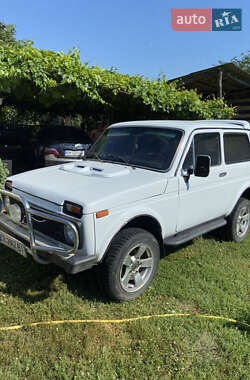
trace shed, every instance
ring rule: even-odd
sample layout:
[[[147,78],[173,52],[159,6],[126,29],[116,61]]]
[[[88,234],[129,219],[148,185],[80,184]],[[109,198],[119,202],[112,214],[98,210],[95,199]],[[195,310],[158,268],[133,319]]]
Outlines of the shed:
[[[223,96],[229,105],[237,106],[237,114],[236,118],[250,121],[250,74],[242,70],[233,63],[225,63],[227,64],[220,65],[200,71],[194,72],[184,76],[173,79],[170,81],[179,80],[189,89],[196,89],[198,93],[202,93],[204,97],[211,96]]]

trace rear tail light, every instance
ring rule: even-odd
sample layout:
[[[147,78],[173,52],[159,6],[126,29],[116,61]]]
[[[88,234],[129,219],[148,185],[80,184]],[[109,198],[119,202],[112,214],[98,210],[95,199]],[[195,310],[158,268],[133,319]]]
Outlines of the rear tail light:
[[[7,180],[5,183],[5,189],[9,191],[12,191],[12,181]]]
[[[82,208],[83,207],[79,205],[71,202],[65,201],[63,207],[63,212],[69,215],[79,218],[81,218],[83,212]]]
[[[55,157],[59,157],[59,152],[54,148],[45,148],[44,153],[48,155],[51,154],[55,156]]]

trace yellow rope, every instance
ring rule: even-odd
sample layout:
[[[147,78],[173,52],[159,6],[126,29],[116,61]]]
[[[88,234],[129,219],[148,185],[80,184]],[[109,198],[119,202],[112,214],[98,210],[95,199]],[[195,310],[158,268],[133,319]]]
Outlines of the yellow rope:
[[[141,320],[146,320],[154,318],[159,318],[180,317],[184,317],[193,316],[201,318],[212,319],[222,320],[234,323],[239,323],[248,327],[250,327],[247,323],[240,322],[236,320],[224,317],[219,316],[207,315],[198,314],[184,313],[176,313],[174,314],[159,314],[143,316],[134,317],[122,319],[110,319],[105,320],[101,319],[95,319],[91,320],[87,319],[79,320],[65,320],[47,321],[43,321],[30,323],[19,325],[3,327],[0,327],[0,331],[10,331],[20,329],[24,327],[32,327],[44,325],[54,325],[67,324],[65,323],[72,324],[86,323],[106,324],[113,323],[117,324],[122,323],[126,323]]]

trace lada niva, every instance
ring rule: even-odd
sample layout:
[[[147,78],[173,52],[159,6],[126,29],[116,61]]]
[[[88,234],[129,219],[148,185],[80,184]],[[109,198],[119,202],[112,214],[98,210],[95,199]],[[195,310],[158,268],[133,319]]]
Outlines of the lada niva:
[[[72,275],[100,264],[103,287],[109,297],[116,300],[125,301],[135,298],[147,289],[156,274],[159,260],[165,245],[178,245],[214,229],[225,226],[229,238],[237,242],[245,238],[249,227],[250,173],[250,150],[249,139],[250,127],[249,122],[234,120],[184,121],[149,121],[124,122],[111,125],[96,142],[81,161],[29,171],[7,178],[4,189],[0,191],[2,198],[0,218],[0,239],[2,243],[25,257],[30,254],[40,264],[54,263]]]

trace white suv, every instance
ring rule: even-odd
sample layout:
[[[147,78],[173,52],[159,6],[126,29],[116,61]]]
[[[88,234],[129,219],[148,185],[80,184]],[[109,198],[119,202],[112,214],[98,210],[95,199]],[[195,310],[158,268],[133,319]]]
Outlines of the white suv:
[[[249,123],[244,121],[213,120],[207,121],[165,121],[145,121],[127,122],[111,125],[97,141],[82,161],[30,171],[10,177],[5,184],[5,189],[1,191],[3,202],[0,218],[0,236],[1,242],[26,257],[28,252],[40,264],[54,263],[62,267],[69,273],[73,274],[101,264],[103,287],[110,298],[117,300],[130,300],[141,294],[151,283],[156,273],[160,256],[165,245],[178,245],[225,224],[229,239],[239,241],[246,237],[249,228],[250,166]]]

